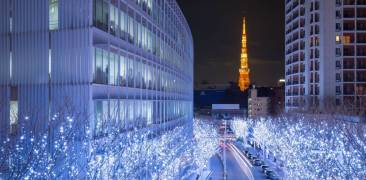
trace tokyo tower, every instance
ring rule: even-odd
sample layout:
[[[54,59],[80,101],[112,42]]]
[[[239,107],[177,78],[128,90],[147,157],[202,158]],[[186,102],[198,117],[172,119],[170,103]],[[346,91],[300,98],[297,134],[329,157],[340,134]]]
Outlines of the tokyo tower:
[[[248,60],[247,45],[246,26],[246,21],[244,16],[243,21],[243,28],[242,41],[241,56],[239,74],[239,79],[238,86],[239,86],[241,91],[244,91],[249,88],[250,83],[250,79],[249,76],[250,70],[248,64]]]

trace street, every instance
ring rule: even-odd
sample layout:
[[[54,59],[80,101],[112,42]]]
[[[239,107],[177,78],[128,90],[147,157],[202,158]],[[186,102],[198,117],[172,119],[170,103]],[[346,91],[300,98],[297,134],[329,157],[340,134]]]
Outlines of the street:
[[[231,143],[228,143],[228,147],[226,149],[225,147],[226,155],[227,175],[227,179],[230,180],[246,180],[263,179],[262,175],[257,168],[253,167],[243,154]],[[220,159],[219,155],[217,155],[210,159],[210,170],[212,171],[211,175],[208,179],[216,180],[220,180],[224,179],[223,177],[224,173],[223,160],[223,151],[220,155],[222,158],[222,162]]]

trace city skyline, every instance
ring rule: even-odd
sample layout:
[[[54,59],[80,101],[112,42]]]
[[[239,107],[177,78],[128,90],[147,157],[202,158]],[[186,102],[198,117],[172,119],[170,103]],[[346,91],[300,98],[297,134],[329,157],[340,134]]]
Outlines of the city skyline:
[[[366,0],[284,0],[280,1],[236,0],[1,0],[0,5],[0,180],[37,179],[55,180],[60,179],[122,179],[153,180],[198,179],[223,180],[364,179],[366,173]]]

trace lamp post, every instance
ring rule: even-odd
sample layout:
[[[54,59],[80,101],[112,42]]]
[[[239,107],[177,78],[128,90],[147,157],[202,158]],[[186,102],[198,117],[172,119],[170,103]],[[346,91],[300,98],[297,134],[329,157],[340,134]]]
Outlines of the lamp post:
[[[224,132],[224,149],[225,147],[224,152],[224,180],[228,179],[227,178],[227,168],[226,163],[227,165],[226,156],[226,147],[227,149],[226,139],[227,123],[227,122],[228,121],[224,120],[225,127]]]

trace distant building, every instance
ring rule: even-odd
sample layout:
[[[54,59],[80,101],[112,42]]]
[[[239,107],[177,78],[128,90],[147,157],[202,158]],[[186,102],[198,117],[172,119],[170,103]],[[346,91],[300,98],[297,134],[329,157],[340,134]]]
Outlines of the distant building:
[[[284,111],[284,104],[285,100],[284,91],[284,86],[279,84],[279,86],[275,87],[258,87],[258,88],[254,86],[250,90],[248,101],[248,116],[250,117],[271,116],[277,116],[283,113]]]
[[[285,81],[284,79],[280,79],[278,82],[277,87],[270,88],[272,89],[272,95],[270,101],[270,113],[272,116],[276,116],[280,115],[285,112]]]
[[[212,104],[238,104],[243,112],[247,110],[247,92],[242,92],[237,85],[238,84],[231,82],[233,83],[221,84],[212,84],[196,85],[196,87],[194,93],[194,105],[196,110],[204,111],[205,110],[211,110]]]
[[[240,105],[238,104],[212,104],[212,106],[211,113],[213,117],[220,118],[227,120],[230,120],[232,117],[237,116],[243,116],[244,112],[243,109],[240,109]]]
[[[250,89],[250,91],[248,101],[248,116],[252,118],[254,117],[267,116],[268,116],[270,112],[270,107],[269,109],[270,103],[270,97],[266,94],[258,94],[258,89],[254,88],[256,87],[254,85],[252,89]]]

